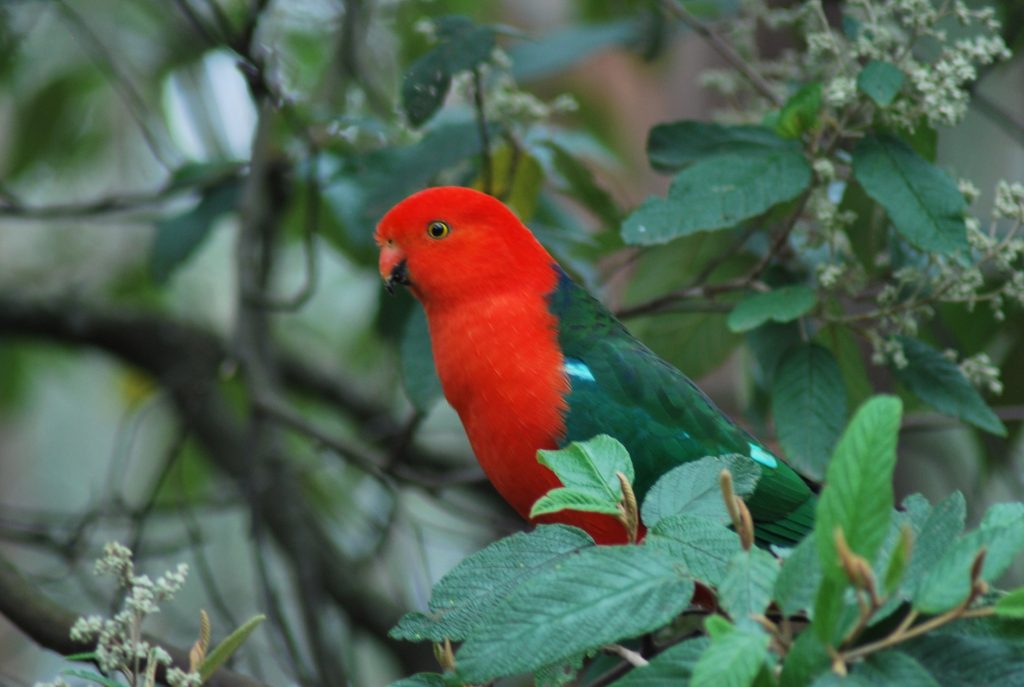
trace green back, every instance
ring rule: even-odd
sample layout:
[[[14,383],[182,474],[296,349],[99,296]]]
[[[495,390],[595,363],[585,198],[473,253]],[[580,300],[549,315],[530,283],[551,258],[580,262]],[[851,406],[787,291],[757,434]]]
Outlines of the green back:
[[[559,284],[549,297],[549,308],[559,321],[558,336],[571,385],[563,444],[587,439],[602,432],[613,436],[625,445],[632,457],[636,473],[635,488],[640,499],[661,475],[682,463],[710,455],[738,453],[760,462],[762,476],[754,494],[746,500],[761,538],[768,542],[793,543],[812,527],[815,495],[795,472],[724,415],[692,381],[633,337],[603,306],[556,266],[559,273]]]

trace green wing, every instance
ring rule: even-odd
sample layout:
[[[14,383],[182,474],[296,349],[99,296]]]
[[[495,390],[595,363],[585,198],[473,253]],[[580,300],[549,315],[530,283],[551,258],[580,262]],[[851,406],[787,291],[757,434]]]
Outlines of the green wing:
[[[796,543],[812,526],[816,498],[808,486],[794,471],[723,414],[692,381],[633,337],[604,307],[556,266],[560,276],[557,288],[549,297],[549,306],[559,323],[558,338],[571,384],[563,443],[588,439],[602,432],[613,436],[624,444],[633,458],[636,473],[635,488],[640,499],[660,476],[681,463],[710,455],[739,453],[759,462],[762,475],[754,494],[746,500],[761,539],[778,543]]]

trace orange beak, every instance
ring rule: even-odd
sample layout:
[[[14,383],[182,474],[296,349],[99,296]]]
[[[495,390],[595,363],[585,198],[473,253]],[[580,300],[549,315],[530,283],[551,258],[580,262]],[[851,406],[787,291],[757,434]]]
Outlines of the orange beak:
[[[410,281],[408,275],[406,258],[403,252],[395,246],[385,244],[380,248],[379,267],[379,272],[389,293],[394,294],[395,284],[409,285]]]

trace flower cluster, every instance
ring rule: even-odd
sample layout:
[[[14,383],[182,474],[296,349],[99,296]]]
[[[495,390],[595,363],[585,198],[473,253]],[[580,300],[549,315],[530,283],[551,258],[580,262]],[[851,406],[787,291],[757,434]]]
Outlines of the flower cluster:
[[[879,246],[871,264],[862,264],[863,255],[854,255],[852,225],[858,234],[884,231],[885,216],[859,216],[842,199],[852,181],[850,147],[879,124],[902,131],[957,124],[964,117],[970,98],[969,88],[983,66],[1010,57],[993,10],[957,0],[851,0],[843,4],[841,21],[827,15],[821,0],[807,0],[782,8],[769,7],[760,0],[742,0],[739,18],[729,24],[729,39],[778,96],[785,99],[794,84],[821,83],[824,107],[807,149],[814,171],[814,187],[790,241],[802,249],[795,253],[822,289],[844,307],[823,313],[822,319],[851,327],[872,343],[874,363],[904,367],[907,363],[899,336],[914,336],[941,304],[956,303],[969,309],[986,306],[996,319],[1004,319],[1007,304],[1024,304],[1024,240],[1017,235],[1024,222],[1024,184],[1001,181],[995,190],[994,209],[989,222],[967,215],[966,226],[969,249],[950,256],[920,251],[904,242]],[[761,122],[767,108],[776,107],[732,69],[705,72],[703,82],[727,95],[732,106],[725,118],[729,121]],[[1001,389],[996,366],[982,354],[960,361],[964,376],[980,388],[996,393]],[[757,39],[765,27],[801,37],[805,49],[784,51],[768,60],[759,54]],[[873,61],[886,62],[891,99],[874,100],[860,83],[865,65]],[[957,187],[969,207],[981,193],[970,179],[961,179]]]
[[[171,667],[172,659],[165,650],[143,639],[142,625],[146,617],[159,612],[159,605],[171,599],[185,584],[189,566],[182,564],[153,580],[147,575],[136,575],[131,550],[116,542],[107,544],[95,567],[96,574],[112,575],[124,593],[122,607],[111,619],[96,615],[79,618],[70,630],[73,641],[95,644],[95,657],[100,669],[107,673],[121,672],[132,684],[151,685],[158,666],[167,666],[167,682],[173,687],[199,687],[199,675]]]
[[[889,125],[913,130],[922,120],[932,126],[956,124],[964,117],[969,100],[968,85],[978,78],[978,68],[1009,57],[1010,52],[998,32],[999,24],[991,8],[972,9],[959,0],[938,7],[930,0],[894,0],[890,3],[871,0],[851,0],[842,31],[834,28],[826,20],[817,0],[811,0],[809,9],[803,14],[805,35],[808,46],[806,67],[818,71],[825,84],[826,102],[837,108],[868,102],[857,94],[856,79],[863,65],[872,60],[884,61],[896,66],[905,77],[901,95],[881,110],[883,121]],[[957,33],[965,36],[954,41],[949,38],[949,23],[954,20],[960,24]],[[942,47],[937,52],[919,48],[929,43]]]

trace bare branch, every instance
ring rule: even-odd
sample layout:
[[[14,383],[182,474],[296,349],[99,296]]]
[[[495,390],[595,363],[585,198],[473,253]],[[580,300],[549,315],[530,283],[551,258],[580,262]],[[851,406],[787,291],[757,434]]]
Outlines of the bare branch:
[[[173,169],[178,162],[168,158],[163,140],[156,135],[150,127],[148,106],[130,79],[120,70],[117,59],[112,55],[104,41],[98,37],[85,20],[63,0],[56,0],[61,13],[75,30],[86,49],[92,53],[97,66],[107,73],[112,85],[118,91],[139,127],[141,133],[155,159],[166,169]]]
[[[153,314],[117,312],[98,312],[79,305],[21,302],[0,296],[0,335],[10,337],[35,337],[62,343],[100,348],[151,375],[168,390],[178,414],[214,466],[233,481],[250,502],[254,514],[262,518],[283,556],[316,569],[327,596],[342,608],[351,621],[393,648],[408,673],[422,670],[434,665],[428,648],[396,644],[386,635],[402,612],[392,600],[366,590],[360,583],[360,567],[339,551],[310,503],[306,500],[298,475],[284,469],[267,475],[253,469],[253,449],[236,414],[219,387],[222,364],[227,356],[223,342],[207,331]]]
[[[682,21],[711,45],[721,57],[740,73],[760,94],[776,106],[780,106],[783,102],[780,96],[774,91],[766,80],[745,60],[737,53],[735,49],[710,27],[688,11],[678,0],[663,0],[662,7],[671,15]]]

